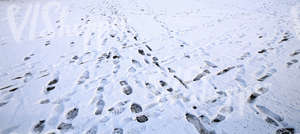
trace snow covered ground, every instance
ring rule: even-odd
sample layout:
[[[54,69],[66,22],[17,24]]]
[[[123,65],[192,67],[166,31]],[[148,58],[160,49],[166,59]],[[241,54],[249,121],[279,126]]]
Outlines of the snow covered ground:
[[[63,133],[78,134],[224,134],[285,134],[300,133],[300,1],[294,0],[107,0],[0,0],[0,134],[23,134],[32,133],[55,134]]]

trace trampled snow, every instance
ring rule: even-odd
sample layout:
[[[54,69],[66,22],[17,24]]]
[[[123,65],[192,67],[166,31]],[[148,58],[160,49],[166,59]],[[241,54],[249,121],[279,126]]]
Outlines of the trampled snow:
[[[289,134],[300,133],[300,1],[296,0],[183,0],[39,0],[0,0],[0,134],[23,134],[32,133],[55,134],[63,133],[70,134],[215,134]]]

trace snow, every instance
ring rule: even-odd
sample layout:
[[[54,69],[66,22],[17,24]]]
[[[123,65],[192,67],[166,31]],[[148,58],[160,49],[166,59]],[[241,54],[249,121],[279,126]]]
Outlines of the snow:
[[[213,133],[220,134],[270,134],[287,132],[291,133],[300,133],[300,67],[299,63],[300,49],[300,2],[296,0],[277,1],[273,0],[188,0],[184,1],[176,0],[56,0],[1,0],[0,6],[0,133],[7,134],[40,133],[50,134],[54,133],[95,134],[201,134]]]

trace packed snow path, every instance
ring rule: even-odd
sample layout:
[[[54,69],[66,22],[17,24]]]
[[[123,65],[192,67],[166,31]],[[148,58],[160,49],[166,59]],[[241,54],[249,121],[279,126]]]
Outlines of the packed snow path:
[[[43,0],[0,0],[0,134],[11,134],[39,133],[48,134],[70,133],[79,134],[224,134],[267,134],[300,133],[300,14],[300,1],[293,0],[150,0]]]

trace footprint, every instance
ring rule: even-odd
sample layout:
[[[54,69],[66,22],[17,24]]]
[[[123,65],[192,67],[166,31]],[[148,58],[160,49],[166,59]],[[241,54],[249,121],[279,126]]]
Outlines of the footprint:
[[[147,122],[148,121],[148,117],[145,115],[141,115],[136,117],[137,122],[142,123]]]
[[[137,103],[133,103],[130,108],[132,113],[139,113],[143,111],[142,107],[138,104]]]
[[[173,69],[169,67],[168,68],[169,73],[174,73],[177,72]]]
[[[119,69],[120,69],[120,65],[114,65],[113,70],[114,75],[115,74],[118,73]]]
[[[68,112],[66,114],[66,119],[68,120],[72,120],[77,117],[78,113],[79,113],[79,109],[78,108],[74,108],[72,109]]]
[[[39,134],[44,130],[45,126],[45,120],[40,120],[35,126],[34,124],[33,131],[32,129],[33,133],[38,133]]]
[[[220,109],[220,113],[224,114],[228,114],[232,113],[234,109],[233,108],[232,106],[225,106]]]
[[[49,82],[45,91],[45,93],[47,93],[55,89],[56,88],[56,84],[57,84],[59,80],[58,77],[54,79]]]
[[[212,121],[212,123],[218,123],[224,121],[226,118],[224,115],[218,114],[217,115]]]
[[[296,50],[294,51],[296,52],[291,53],[290,56],[292,57],[300,54],[300,49]]]
[[[193,80],[194,81],[198,81],[199,80],[203,77],[211,73],[210,72],[209,70],[204,70],[204,71],[196,76]]]
[[[9,92],[13,92],[19,89],[17,86],[16,88],[10,89]]]
[[[0,107],[1,107],[5,105],[9,103],[7,102],[0,102]]]
[[[264,106],[258,105],[256,105],[257,109],[261,112],[271,117],[280,122],[284,120],[284,118],[277,114],[272,111]]]
[[[126,108],[125,105],[130,101],[122,101],[124,102],[120,102],[111,108],[108,109],[109,112],[115,115],[118,115],[124,112]]]
[[[230,67],[229,67],[217,73],[217,75],[221,75],[226,73],[235,68],[234,66]]]
[[[132,90],[131,86],[127,85],[123,87],[123,93],[127,95],[128,95],[132,94],[133,90]]]
[[[264,87],[260,87],[262,88],[258,88],[257,91],[258,92],[261,94],[263,94],[267,92],[268,92],[269,89]]]
[[[180,84],[182,84],[187,90],[189,88],[184,81],[177,76],[175,75],[172,76],[180,82]]]
[[[173,88],[167,88],[166,90],[169,92],[173,92]]]
[[[165,81],[161,80],[159,82],[162,87],[168,86],[167,85],[167,83]]]
[[[26,83],[30,81],[31,79],[32,81],[33,75],[33,74],[29,72],[25,74],[24,77],[24,82]]]
[[[204,63],[205,61],[206,65],[209,65],[207,66],[214,68],[218,68],[216,67],[218,66],[213,63],[209,61],[205,60]]]
[[[287,68],[290,68],[293,64],[298,63],[298,60],[296,59],[292,59],[291,61],[287,62]]]
[[[71,60],[70,59],[69,63],[73,63],[79,59],[80,58],[76,55],[74,56],[73,56]]]
[[[54,79],[48,83],[48,86],[50,86],[54,85],[59,81],[58,78],[56,78]]]
[[[112,134],[123,134],[123,129],[121,128],[114,128]]]
[[[50,100],[49,99],[46,99],[42,100],[38,103],[42,104],[46,104],[50,103]]]
[[[142,67],[141,63],[139,61],[132,59],[132,62],[135,66],[140,68],[141,67]]]
[[[276,122],[276,121],[271,118],[267,116],[265,120],[266,122],[277,127],[280,125]]]
[[[285,33],[284,34],[283,39],[278,43],[281,43],[287,41],[291,38],[291,35],[287,32]]]
[[[206,124],[210,125],[210,121],[211,122],[209,118],[208,117],[204,115],[200,115],[199,117],[202,122]]]
[[[136,73],[136,69],[134,67],[130,67],[128,70],[128,72],[134,73],[135,71]]]
[[[266,80],[268,78],[272,76],[272,74],[271,73],[267,73],[267,74],[256,80],[262,82]]]
[[[268,51],[265,49],[263,49],[257,52],[260,54],[262,54]]]
[[[138,53],[142,55],[146,55],[145,54],[144,50],[140,49],[138,49]]]
[[[96,103],[96,108],[95,115],[101,115],[103,111],[105,104],[104,100],[100,99],[98,99],[98,101]]]
[[[97,126],[94,126],[90,128],[85,134],[97,134],[98,128]]]
[[[151,51],[152,51],[152,49],[149,45],[145,45],[148,50]]]
[[[194,126],[195,127],[199,134],[213,134],[214,132],[215,131],[210,131],[204,127],[204,126],[201,122],[195,115],[188,113],[186,113],[185,116],[186,116],[186,120]]]
[[[0,88],[0,90],[3,90],[14,86],[15,85],[10,85],[8,86],[7,86]]]
[[[247,101],[248,103],[252,103],[255,102],[256,98],[261,95],[255,92],[253,93],[248,97]]]
[[[121,91],[125,94],[128,95],[132,94],[133,91],[130,85],[128,85],[127,81],[120,81],[120,85],[121,85],[123,90]]]
[[[63,131],[67,131],[74,128],[72,125],[73,124],[61,122],[57,127],[57,129]]]
[[[276,134],[294,134],[295,133],[295,129],[293,128],[281,128],[276,130]]]
[[[83,73],[79,79],[77,83],[79,85],[83,84],[86,80],[90,78],[90,74],[89,71],[87,71],[83,72]]]

